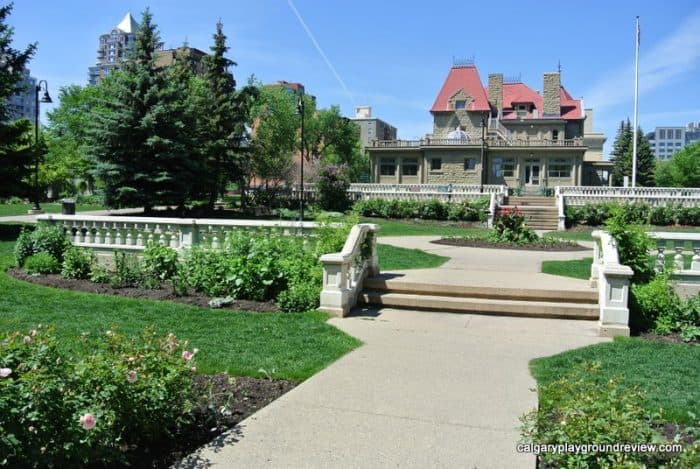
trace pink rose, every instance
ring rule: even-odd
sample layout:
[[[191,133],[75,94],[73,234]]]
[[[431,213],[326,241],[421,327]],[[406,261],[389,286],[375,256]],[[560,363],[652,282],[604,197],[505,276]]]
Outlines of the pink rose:
[[[93,429],[96,425],[96,421],[95,417],[91,414],[87,413],[80,417],[80,423],[85,430],[89,430]]]
[[[132,370],[127,373],[127,377],[126,378],[128,382],[133,384],[134,383],[137,381],[138,377],[137,372],[133,370]]]
[[[182,352],[182,358],[187,361],[190,361],[193,357],[195,355],[191,352],[186,350]]]
[[[0,368],[0,378],[4,378],[8,376],[12,373],[12,370],[9,368]]]

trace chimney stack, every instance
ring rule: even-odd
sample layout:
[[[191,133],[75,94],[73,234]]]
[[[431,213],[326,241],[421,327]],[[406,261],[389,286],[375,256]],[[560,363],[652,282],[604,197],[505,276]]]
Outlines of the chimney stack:
[[[488,74],[488,99],[491,104],[495,107],[498,115],[500,116],[502,111],[503,105],[503,74]]]
[[[561,113],[560,91],[561,87],[560,77],[560,73],[556,72],[550,72],[548,73],[544,73],[543,80],[543,117],[560,117]]]

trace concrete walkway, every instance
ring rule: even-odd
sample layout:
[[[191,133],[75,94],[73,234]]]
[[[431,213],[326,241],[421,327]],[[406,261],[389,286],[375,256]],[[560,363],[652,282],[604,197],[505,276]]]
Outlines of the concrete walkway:
[[[450,257],[449,261],[439,267],[431,269],[393,270],[387,274],[395,275],[405,281],[457,285],[560,290],[590,290],[589,281],[545,274],[541,272],[541,263],[545,260],[565,260],[580,259],[593,256],[592,243],[580,243],[591,248],[580,251],[567,251],[561,252],[514,250],[461,247],[435,244],[431,242],[440,238],[436,236],[406,236],[404,237],[379,237],[377,242],[405,248],[418,249],[438,255]]]
[[[534,468],[535,456],[517,453],[519,416],[536,406],[535,382],[527,370],[530,359],[606,340],[598,337],[594,322],[464,315],[384,309],[380,311],[364,311],[353,317],[331,320],[331,324],[364,341],[363,345],[241,423],[236,429],[191,456],[177,467],[364,468],[386,467],[417,468]]]
[[[95,215],[99,216],[103,215],[107,216],[112,215],[127,215],[141,213],[143,212],[143,208],[126,208],[124,209],[114,209],[91,211],[79,211],[78,214],[83,215]],[[0,217],[0,223],[36,223],[37,215],[16,215],[12,216],[6,216]]]

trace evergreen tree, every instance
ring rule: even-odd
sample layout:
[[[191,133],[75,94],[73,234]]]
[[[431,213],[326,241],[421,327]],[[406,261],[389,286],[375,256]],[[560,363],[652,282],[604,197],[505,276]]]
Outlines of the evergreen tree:
[[[218,194],[224,193],[228,181],[237,181],[240,187],[244,187],[249,165],[246,159],[246,152],[240,147],[245,134],[245,125],[248,120],[250,109],[257,95],[257,90],[253,87],[247,87],[237,93],[235,78],[228,68],[237,64],[225,56],[229,49],[223,29],[223,24],[219,21],[216,26],[216,32],[213,36],[215,44],[210,48],[213,53],[203,59],[207,70],[205,79],[208,95],[201,126],[204,138],[203,149],[209,175],[213,180],[210,185],[209,198],[209,207],[213,207]]]
[[[632,181],[633,134],[629,119],[620,124],[611,155],[614,164],[612,174],[614,186],[622,186],[624,181],[624,176],[628,176],[630,185]],[[648,140],[640,128],[638,126],[637,139],[637,163],[636,186],[654,186],[655,158],[649,144]]]
[[[184,206],[193,177],[186,143],[183,138],[184,127],[182,109],[177,103],[184,98],[179,95],[177,87],[170,83],[164,70],[156,65],[156,51],[160,48],[159,37],[150,12],[147,8],[143,13],[141,23],[133,47],[121,69],[110,74],[105,81],[108,88],[102,112],[96,115],[96,124],[91,132],[96,160],[96,175],[104,182],[106,203],[110,206],[144,206],[147,210],[157,204]]]
[[[13,28],[6,23],[7,18],[12,10],[13,4],[0,7],[0,172],[3,182],[0,186],[0,197],[15,195],[24,196],[29,195],[31,185],[26,182],[31,170],[32,164],[38,156],[32,145],[31,136],[32,125],[28,120],[24,119],[9,122],[12,118],[12,112],[8,104],[8,98],[17,92],[22,90],[20,86],[23,71],[36,50],[36,44],[30,44],[23,51],[12,48]]]

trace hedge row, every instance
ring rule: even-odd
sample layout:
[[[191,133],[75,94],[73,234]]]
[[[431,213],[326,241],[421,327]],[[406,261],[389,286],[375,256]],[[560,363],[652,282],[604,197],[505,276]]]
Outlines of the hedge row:
[[[443,202],[436,199],[422,201],[375,199],[361,200],[354,203],[353,210],[361,216],[372,217],[402,219],[410,218],[415,219],[465,221],[486,221],[486,210],[489,204],[489,198],[481,198],[473,201],[455,202]]]
[[[675,204],[663,206],[650,206],[644,203],[624,204],[604,203],[602,204],[589,204],[581,206],[565,206],[565,213],[567,226],[583,225],[598,226],[603,224],[611,215],[612,207],[621,206],[623,211],[625,220],[630,223],[651,224],[661,226],[675,225],[694,226],[700,226],[700,207],[685,207]]]

